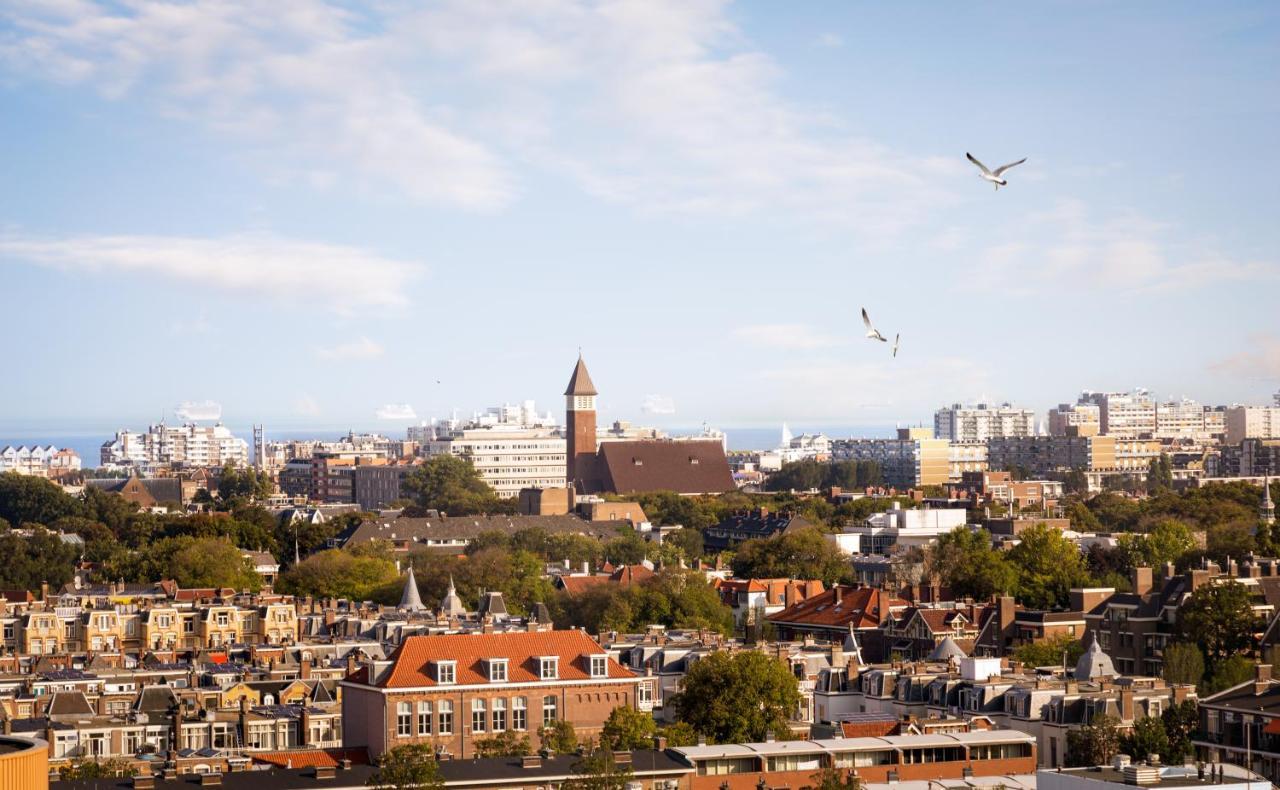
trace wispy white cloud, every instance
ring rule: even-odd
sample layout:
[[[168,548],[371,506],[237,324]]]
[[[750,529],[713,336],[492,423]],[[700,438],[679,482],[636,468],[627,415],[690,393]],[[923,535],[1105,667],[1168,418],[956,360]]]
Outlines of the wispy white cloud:
[[[832,32],[825,32],[818,37],[817,42],[819,46],[826,48],[840,48],[844,46],[844,40],[842,36]]]
[[[671,397],[657,394],[650,394],[645,396],[641,406],[641,411],[646,414],[657,415],[669,415],[677,413],[674,401]]]
[[[746,326],[738,328],[732,333],[734,339],[756,347],[786,350],[808,350],[829,347],[841,343],[840,339],[823,333],[806,324],[788,324],[763,324]]]
[[[937,161],[876,143],[836,124],[829,113],[784,98],[781,65],[736,28],[724,0],[542,0],[536,3],[475,3],[470,0],[343,7],[317,0],[169,2],[134,0],[126,4],[16,1],[9,8],[10,34],[0,41],[0,61],[11,75],[93,86],[108,98],[143,98],[154,111],[203,125],[244,145],[264,166],[322,190],[346,182],[373,194],[387,187],[412,197],[475,209],[498,209],[518,197],[520,168],[558,173],[593,195],[649,212],[739,215],[751,212],[836,223],[876,235],[891,235],[919,221],[947,195],[935,184],[944,170]],[[820,39],[827,47],[839,43],[837,34]]]
[[[307,302],[317,301],[329,308],[345,310],[356,308],[405,304],[404,286],[422,270],[418,266],[393,260],[353,247],[290,240],[269,236],[236,236],[221,238],[122,235],[45,238],[21,236],[0,236],[0,258],[68,270],[157,277],[247,294]]]
[[[372,359],[384,356],[385,350],[381,345],[367,337],[362,337],[325,347],[318,347],[313,351],[317,357],[324,360],[355,360]]]
[[[985,249],[971,284],[984,288],[997,283],[1009,293],[1029,293],[1055,286],[1091,288],[1104,281],[1110,289],[1125,288],[1159,291],[1226,283],[1280,281],[1280,261],[1238,260],[1215,251],[1202,242],[1183,240],[1168,226],[1134,211],[1116,211],[1102,219],[1081,200],[1061,200],[1049,210],[1031,213],[1008,240]]]
[[[413,407],[409,404],[386,404],[376,409],[375,414],[376,418],[380,420],[397,421],[416,420],[417,416]]]
[[[1229,375],[1241,379],[1275,381],[1280,380],[1280,336],[1269,333],[1254,334],[1241,350],[1232,353],[1210,364],[1209,368],[1212,372]]]
[[[479,209],[497,208],[510,200],[513,190],[507,170],[494,150],[459,128],[451,110],[412,90],[413,73],[401,60],[409,41],[398,40],[377,21],[320,0],[280,0],[266,4],[243,0],[220,0],[177,4],[152,0],[112,4],[72,0],[56,3],[17,0],[5,11],[10,32],[0,43],[0,60],[11,74],[36,74],[61,83],[88,83],[110,100],[136,95],[148,100],[156,113],[201,122],[262,152],[264,160],[304,179],[325,182],[339,172],[360,186],[389,186],[415,198]]]
[[[222,414],[222,405],[216,401],[210,400],[202,401],[186,401],[178,405],[175,409],[175,414],[179,419],[187,421],[212,421],[220,419]]]

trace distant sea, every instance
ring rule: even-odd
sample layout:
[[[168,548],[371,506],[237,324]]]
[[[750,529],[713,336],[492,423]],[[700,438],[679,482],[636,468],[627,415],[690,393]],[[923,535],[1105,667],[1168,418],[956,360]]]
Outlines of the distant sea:
[[[0,447],[38,444],[43,447],[52,444],[60,448],[71,448],[79,454],[86,467],[97,466],[101,444],[113,438],[116,428],[97,430],[82,428],[67,430],[0,426]],[[833,438],[882,438],[894,436],[894,427],[883,425],[831,425],[788,423],[793,435],[821,433]],[[763,450],[777,448],[782,430],[780,424],[773,427],[728,427],[721,429],[727,434],[729,450]],[[384,425],[376,427],[290,429],[274,431],[268,425],[267,440],[318,439],[334,440],[352,430],[359,432],[380,432],[393,437],[405,436],[404,428],[391,429]],[[663,427],[670,435],[690,435],[699,433],[699,427]],[[252,427],[229,425],[233,433],[252,443]],[[131,430],[145,430],[145,425],[131,426]]]

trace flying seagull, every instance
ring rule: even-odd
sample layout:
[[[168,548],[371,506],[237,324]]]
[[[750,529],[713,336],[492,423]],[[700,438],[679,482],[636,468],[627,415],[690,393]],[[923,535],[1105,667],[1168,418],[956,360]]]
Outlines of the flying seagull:
[[[988,168],[971,154],[966,152],[966,158],[981,170],[980,178],[993,183],[997,192],[999,187],[1007,185],[1007,180],[1002,177],[1005,172],[1011,168],[1021,164],[1027,161],[1025,157],[1017,161],[1000,166],[993,171]]]
[[[882,342],[887,342],[887,340],[872,324],[868,314],[864,306],[862,309],[862,320],[867,330],[866,334],[866,338],[878,340]]]
[[[900,338],[900,333],[895,334],[895,338],[894,343],[892,349],[892,355],[895,359],[898,351]]]

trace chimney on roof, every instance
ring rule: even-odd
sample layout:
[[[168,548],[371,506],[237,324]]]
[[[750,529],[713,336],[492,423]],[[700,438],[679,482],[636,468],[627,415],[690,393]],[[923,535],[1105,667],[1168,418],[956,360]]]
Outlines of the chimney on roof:
[[[1259,695],[1264,693],[1269,689],[1272,682],[1272,666],[1269,664],[1259,664],[1255,665],[1254,690],[1255,695]]]
[[[1134,721],[1136,716],[1135,693],[1131,685],[1120,690],[1119,699],[1119,708],[1120,720],[1125,723]]]
[[[1136,595],[1141,596],[1145,595],[1151,591],[1153,586],[1153,576],[1152,569],[1147,566],[1139,566],[1133,568],[1131,573],[1132,587],[1132,592]]]

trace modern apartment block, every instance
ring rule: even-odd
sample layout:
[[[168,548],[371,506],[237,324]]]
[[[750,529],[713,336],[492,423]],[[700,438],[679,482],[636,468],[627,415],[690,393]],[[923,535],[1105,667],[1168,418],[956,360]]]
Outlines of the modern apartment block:
[[[558,428],[502,426],[457,429],[444,438],[433,439],[424,444],[424,454],[429,457],[450,453],[469,460],[488,484],[503,498],[515,498],[523,488],[563,488],[566,484],[566,440]]]
[[[1163,441],[1183,441],[1206,442],[1222,437],[1225,427],[1225,410],[1207,407],[1194,400],[1184,398],[1180,400],[1156,404],[1156,425],[1153,437]]]
[[[1238,444],[1245,439],[1280,439],[1280,405],[1266,407],[1248,406],[1231,406],[1226,409],[1225,443],[1231,445]]]
[[[1074,404],[1060,404],[1049,412],[1048,431],[1051,436],[1092,436],[1101,432],[1100,409],[1097,404],[1089,402],[1081,402]]]
[[[1093,403],[1099,407],[1100,423],[1100,433],[1114,437],[1134,439],[1154,436],[1156,429],[1156,404],[1149,392],[1143,389],[1136,389],[1131,392],[1109,393],[1086,392],[1081,395],[1080,403]]]
[[[1066,470],[1081,470],[1091,472],[1122,474],[1145,473],[1152,459],[1159,457],[1160,445],[1155,440],[1121,439],[1111,436],[1093,436],[1017,437],[991,440],[988,444],[988,465],[990,469],[1001,470],[1017,467],[1023,468],[1038,476]]]
[[[909,429],[899,429],[897,439],[850,439],[833,441],[831,445],[833,460],[860,460],[875,461],[880,465],[885,484],[903,489],[928,485],[943,485],[949,481],[951,474],[950,441],[933,438],[929,429]]]
[[[145,470],[158,467],[197,468],[221,467],[229,463],[236,466],[248,465],[249,450],[247,441],[233,435],[229,429],[220,423],[210,426],[201,426],[194,423],[172,426],[161,423],[149,427],[145,433],[118,431],[114,438],[101,446],[100,461],[103,467],[135,467]]]
[[[955,442],[984,442],[991,438],[1014,436],[1029,436],[1035,434],[1035,415],[1032,410],[1015,407],[1007,403],[994,406],[983,403],[967,406],[958,403],[936,410],[934,418],[934,437]]]

